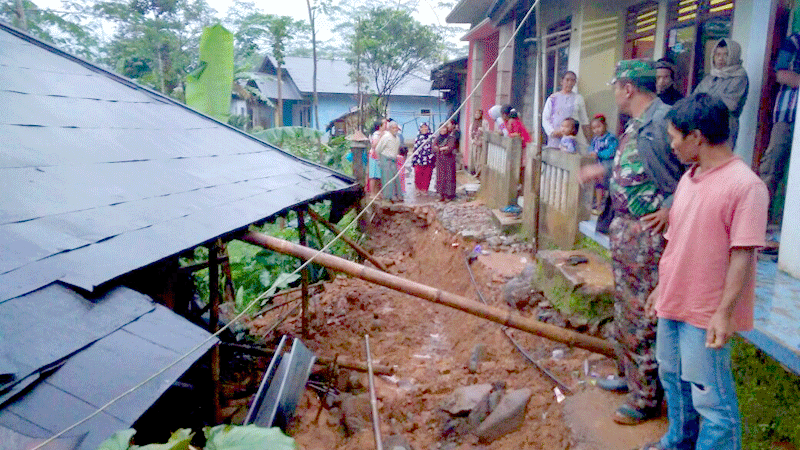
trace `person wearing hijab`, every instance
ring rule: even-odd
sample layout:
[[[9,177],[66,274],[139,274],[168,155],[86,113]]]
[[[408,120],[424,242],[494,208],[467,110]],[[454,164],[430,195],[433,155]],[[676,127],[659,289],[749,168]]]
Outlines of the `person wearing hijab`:
[[[740,44],[732,40],[723,38],[715,45],[712,55],[712,68],[709,74],[705,76],[695,89],[694,93],[706,93],[719,98],[723,101],[730,111],[730,133],[729,142],[732,148],[735,148],[739,125],[739,118],[743,110],[749,87],[748,75],[742,65]]]
[[[414,148],[414,153],[412,159],[412,164],[414,168],[414,181],[417,194],[427,194],[429,188],[436,159],[435,155],[432,148],[433,140],[430,128],[427,123],[423,122],[419,128],[419,133],[415,141]]]

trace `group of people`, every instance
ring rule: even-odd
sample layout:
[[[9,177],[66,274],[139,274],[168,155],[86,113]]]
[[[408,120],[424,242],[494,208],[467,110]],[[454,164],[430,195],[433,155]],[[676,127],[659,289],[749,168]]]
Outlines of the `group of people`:
[[[447,120],[437,131],[435,135],[427,123],[422,123],[415,141],[412,162],[414,170],[414,184],[418,195],[427,196],[434,171],[436,175],[436,192],[442,201],[449,201],[456,198],[456,171],[460,138],[457,121]],[[380,194],[383,199],[393,203],[403,201],[405,197],[405,168],[408,149],[402,141],[399,124],[390,118],[375,122],[370,141],[371,145],[367,160],[368,168],[368,192],[373,196]]]
[[[613,421],[631,426],[661,415],[662,402],[666,399],[669,429],[660,441],[644,445],[643,450],[686,449],[741,449],[741,425],[731,369],[730,338],[734,332],[752,329],[756,249],[765,245],[768,192],[763,182],[733,151],[741,109],[747,89],[746,77],[738,64],[739,46],[724,40],[715,47],[715,69],[689,98],[679,99],[669,93],[674,67],[665,61],[621,60],[612,83],[618,111],[630,117],[615,149],[611,164],[601,151],[609,149],[603,118],[597,117],[591,122],[596,141],[605,140],[598,148],[598,163],[582,168],[579,178],[584,182],[606,180],[613,217],[608,228],[615,286],[614,338],[620,377],[598,380],[602,388],[628,391],[624,403],[614,412]],[[673,107],[662,100],[658,94],[672,95]],[[664,70],[670,70],[670,80],[664,80]]]

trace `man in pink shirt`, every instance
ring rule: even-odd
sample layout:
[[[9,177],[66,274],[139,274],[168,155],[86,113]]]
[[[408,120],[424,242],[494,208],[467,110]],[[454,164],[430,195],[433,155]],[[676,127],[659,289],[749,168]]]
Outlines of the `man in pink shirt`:
[[[731,369],[730,337],[736,332],[752,329],[756,250],[765,244],[768,198],[766,186],[750,168],[733,153],[727,142],[729,134],[727,107],[718,98],[705,94],[696,94],[678,102],[666,116],[672,149],[683,163],[693,164],[682,177],[677,187],[669,215],[666,247],[659,264],[659,283],[648,299],[647,314],[657,314],[656,358],[668,405],[669,429],[659,442],[646,445],[643,450],[676,449],[741,449],[741,428],[738,404]]]

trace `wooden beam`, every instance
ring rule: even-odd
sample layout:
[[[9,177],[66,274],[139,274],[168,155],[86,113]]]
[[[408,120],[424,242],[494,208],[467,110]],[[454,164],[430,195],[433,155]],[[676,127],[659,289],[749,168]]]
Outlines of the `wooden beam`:
[[[389,272],[386,266],[349,237],[345,234],[341,234],[341,239],[353,248],[359,255],[368,260],[383,272]],[[331,223],[309,208],[308,212],[311,218],[323,225],[336,235],[340,235],[341,231],[337,226]]]
[[[309,281],[309,272],[308,265],[301,270],[301,287],[302,299],[301,322],[301,334],[304,339],[308,339],[308,311],[309,295],[308,291]],[[307,231],[305,221],[305,212],[303,208],[299,208],[296,210],[298,221],[299,242],[302,247],[307,247]]]
[[[209,249],[209,301],[210,305],[209,328],[210,333],[214,333],[218,330],[219,320],[220,288],[219,290],[219,261],[218,263],[220,241],[218,239]],[[222,419],[220,397],[221,393],[220,374],[220,357],[219,346],[215,345],[211,350],[212,401],[215,423],[221,423]]]

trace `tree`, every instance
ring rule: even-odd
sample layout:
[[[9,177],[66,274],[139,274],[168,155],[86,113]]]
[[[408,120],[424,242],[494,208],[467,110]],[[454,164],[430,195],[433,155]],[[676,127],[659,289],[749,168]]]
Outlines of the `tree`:
[[[203,27],[208,26],[216,20],[212,10],[204,0],[105,0],[96,3],[90,7],[93,12],[105,20],[113,22],[116,26],[116,32],[111,41],[104,47],[102,61],[127,76],[167,94],[173,93],[177,88],[181,88],[186,75],[198,59],[198,46]]]
[[[69,11],[54,11],[50,9],[40,9],[36,4],[29,0],[0,0],[0,20],[6,21],[40,39],[52,43],[61,49],[85,58],[92,59],[97,58],[98,48],[98,41],[93,32],[93,27],[86,23],[81,23],[78,16]]]
[[[436,34],[431,27],[423,25],[414,19],[408,11],[383,7],[370,9],[365,18],[357,22],[350,42],[351,56],[350,61],[354,66],[354,72],[361,73],[360,65],[373,81],[378,101],[379,114],[385,115],[388,97],[397,86],[407,77],[423,68],[440,60],[443,44],[441,37]]]

